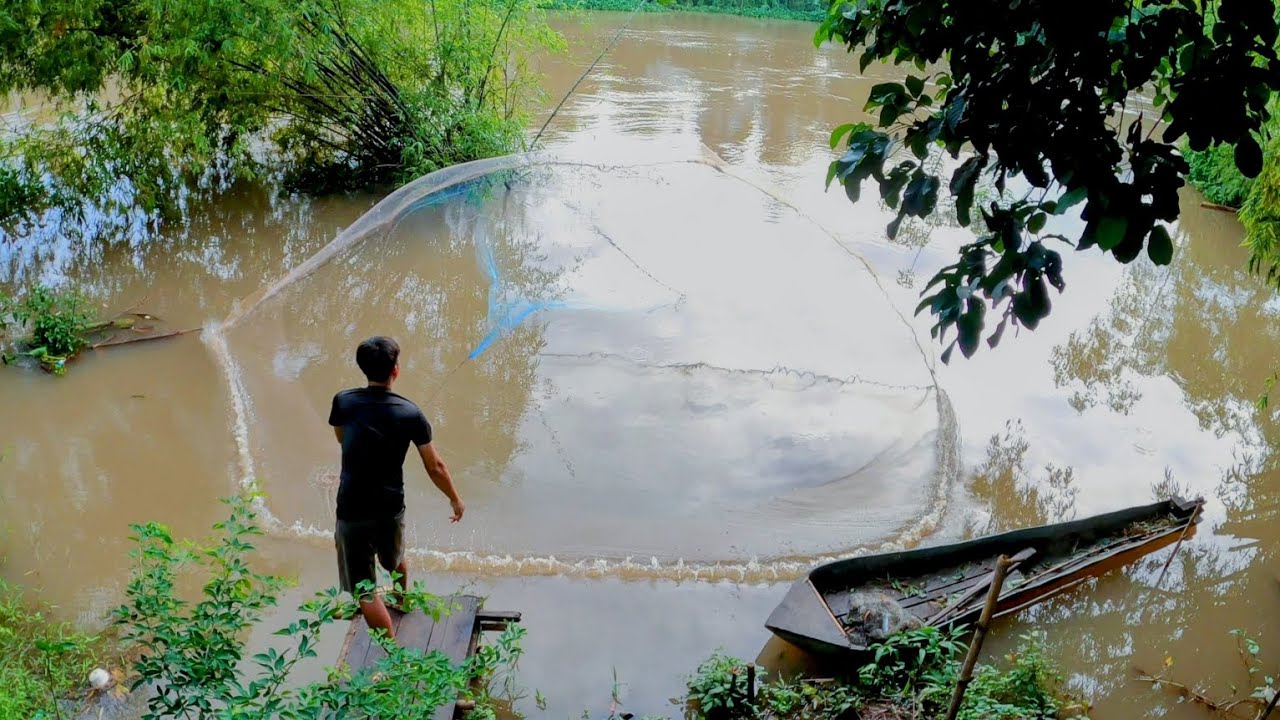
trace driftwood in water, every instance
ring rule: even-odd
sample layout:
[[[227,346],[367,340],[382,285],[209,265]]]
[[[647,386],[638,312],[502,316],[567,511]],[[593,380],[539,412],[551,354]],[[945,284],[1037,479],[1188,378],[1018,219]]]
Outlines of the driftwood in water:
[[[1233,207],[1217,203],[1206,201],[1202,201],[1200,205],[1203,208],[1236,214],[1239,210]]]

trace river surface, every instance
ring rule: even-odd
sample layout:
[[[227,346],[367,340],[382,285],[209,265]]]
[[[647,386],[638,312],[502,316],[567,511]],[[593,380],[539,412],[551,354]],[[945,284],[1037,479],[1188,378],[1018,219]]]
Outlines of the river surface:
[[[686,675],[715,648],[778,666],[795,659],[761,625],[789,582],[822,557],[939,542],[1142,504],[1171,489],[1208,498],[1205,522],[1154,588],[1168,551],[1082,587],[999,628],[993,656],[1030,629],[1048,629],[1051,655],[1100,717],[1200,717],[1199,710],[1134,679],[1136,666],[1153,673],[1172,659],[1172,676],[1222,695],[1249,682],[1229,629],[1240,628],[1261,641],[1267,667],[1276,665],[1278,481],[1272,458],[1277,424],[1253,405],[1278,360],[1277,296],[1246,271],[1238,224],[1186,192],[1173,268],[1123,267],[1095,252],[1065,254],[1067,290],[1038,331],[1007,335],[998,351],[941,365],[925,319],[910,316],[923,282],[968,235],[945,220],[906,226],[895,244],[883,239],[889,212],[868,193],[857,207],[822,188],[830,128],[857,119],[868,88],[895,70],[856,71],[856,60],[837,48],[814,49],[810,24],[662,13],[639,16],[549,126],[543,161],[427,198],[375,233],[348,233],[327,263],[295,272],[381,199],[370,195],[303,201],[244,186],[189,208],[189,223],[152,238],[135,230],[116,242],[74,242],[56,228],[0,246],[0,284],[73,281],[105,312],[134,307],[205,334],[88,353],[62,378],[12,368],[0,373],[0,573],[39,592],[62,616],[93,627],[120,601],[128,570],[128,523],[161,520],[182,536],[201,536],[222,514],[218,500],[253,478],[266,489],[261,566],[299,580],[283,607],[334,581],[330,538],[338,452],[324,423],[333,391],[359,382],[353,346],[375,332],[399,337],[405,352],[399,391],[423,404],[469,508],[463,524],[449,526],[446,505],[413,464],[407,474],[409,540],[417,576],[441,593],[462,587],[488,595],[488,607],[522,610],[529,633],[520,677],[557,718],[606,713],[615,677],[626,710],[666,714]],[[540,60],[552,106],[571,86],[627,16],[596,14],[555,20],[570,40],[567,54]],[[334,658],[341,638],[331,632],[320,652]]]

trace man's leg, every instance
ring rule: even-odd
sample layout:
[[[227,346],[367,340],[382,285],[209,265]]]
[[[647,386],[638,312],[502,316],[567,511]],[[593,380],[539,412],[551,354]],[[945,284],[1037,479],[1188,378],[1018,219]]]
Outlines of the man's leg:
[[[403,543],[403,511],[380,529],[376,546],[378,559],[383,568],[394,575],[393,587],[389,596],[392,606],[403,609],[404,601],[404,593],[409,587],[407,558],[405,557]]]
[[[394,640],[395,634],[390,613],[379,596],[375,593],[370,593],[359,601],[360,610],[370,631],[381,629],[385,631],[388,638]]]
[[[395,567],[394,572],[398,576],[391,594],[392,602],[395,607],[403,609],[405,593],[409,587],[407,559],[402,557],[399,564]]]
[[[374,591],[376,579],[374,560],[375,553],[367,527],[338,519],[335,530],[335,541],[341,589],[350,593],[358,602],[359,610],[370,630],[383,629],[389,638],[394,639],[394,631],[390,614],[381,600]]]

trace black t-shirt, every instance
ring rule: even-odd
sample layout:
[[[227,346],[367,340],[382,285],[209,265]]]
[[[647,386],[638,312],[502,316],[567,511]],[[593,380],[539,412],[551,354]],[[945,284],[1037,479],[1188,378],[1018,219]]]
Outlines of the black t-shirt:
[[[432,441],[431,428],[421,410],[412,402],[382,387],[367,387],[342,391],[334,395],[329,424],[343,429],[341,477],[337,500],[337,518],[348,521],[365,521],[390,519],[404,509],[403,465],[409,445],[422,446]]]

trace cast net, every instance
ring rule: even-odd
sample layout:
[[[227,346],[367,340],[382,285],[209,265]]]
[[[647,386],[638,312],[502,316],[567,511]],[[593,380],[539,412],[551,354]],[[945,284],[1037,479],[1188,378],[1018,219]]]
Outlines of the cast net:
[[[609,165],[563,156],[518,156],[477,162],[437,172],[396,191],[309,260],[248,300],[205,338],[224,368],[232,399],[242,482],[261,485],[270,532],[327,542],[332,526],[339,451],[326,424],[332,393],[364,382],[353,362],[355,345],[372,334],[391,335],[403,346],[402,373],[395,390],[422,405],[469,508],[462,525],[449,526],[446,506],[411,454],[406,463],[407,534],[421,565],[485,573],[527,573],[761,580],[792,578],[820,558],[911,545],[936,526],[956,471],[956,426],[925,351],[866,263],[773,192],[746,181],[706,152],[701,156]]]

